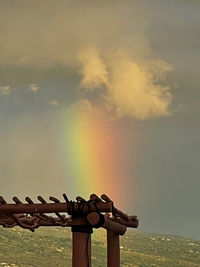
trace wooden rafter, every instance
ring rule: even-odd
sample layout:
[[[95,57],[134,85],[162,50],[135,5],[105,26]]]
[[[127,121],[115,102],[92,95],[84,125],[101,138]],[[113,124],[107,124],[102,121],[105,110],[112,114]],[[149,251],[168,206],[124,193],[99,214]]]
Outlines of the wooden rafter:
[[[87,201],[81,197],[77,197],[75,201],[69,201],[65,194],[63,194],[65,202],[60,202],[57,198],[53,197],[48,198],[54,203],[47,203],[41,196],[37,196],[40,203],[34,203],[28,196],[25,199],[27,203],[22,203],[17,197],[13,197],[14,204],[8,204],[3,197],[0,197],[0,224],[4,227],[9,227],[19,226],[25,229],[28,229],[32,231],[41,226],[54,226],[71,227],[77,225],[86,225],[90,224],[91,217],[94,216],[96,221],[100,220],[99,219],[100,213],[104,213],[104,228],[109,229],[120,229],[119,224],[124,230],[123,226],[128,227],[132,227],[136,228],[138,224],[137,216],[129,216],[121,211],[114,207],[113,201],[105,195],[102,195],[100,198],[94,194],[91,195],[89,201]],[[70,216],[61,215],[60,212],[66,212]],[[55,213],[55,217],[46,215],[48,213]],[[90,225],[93,226],[98,223],[96,223]],[[119,232],[123,232],[123,230],[119,230]],[[109,214],[112,213],[112,216]]]
[[[69,201],[66,195],[63,193],[64,203],[52,196],[48,199],[52,202],[48,203],[43,197],[38,196],[39,203],[35,203],[28,197],[25,198],[26,203],[21,202],[17,197],[13,197],[14,203],[8,204],[3,197],[0,197],[0,225],[6,228],[11,228],[16,226],[33,231],[41,226],[52,226],[71,227],[72,231],[73,248],[72,265],[74,267],[91,267],[91,237],[92,229],[102,227],[107,230],[107,267],[120,267],[120,258],[119,235],[123,235],[126,231],[127,227],[136,228],[138,227],[138,221],[137,216],[129,216],[115,207],[113,202],[109,197],[104,194],[100,198],[94,194],[90,195],[90,199],[87,201],[78,195],[75,201]],[[54,213],[54,216],[48,215],[48,213]],[[62,214],[67,212],[68,216]]]

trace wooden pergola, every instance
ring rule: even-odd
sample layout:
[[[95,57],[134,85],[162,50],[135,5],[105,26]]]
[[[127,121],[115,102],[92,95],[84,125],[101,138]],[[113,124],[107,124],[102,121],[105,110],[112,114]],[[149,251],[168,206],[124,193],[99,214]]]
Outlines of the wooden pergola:
[[[104,194],[100,198],[94,194],[90,195],[90,199],[88,201],[78,196],[75,201],[69,201],[65,193],[63,194],[64,202],[60,202],[56,197],[49,197],[51,203],[47,203],[43,197],[38,196],[39,203],[35,203],[28,197],[25,198],[26,203],[22,203],[17,197],[12,197],[15,203],[9,204],[5,201],[3,197],[0,197],[0,225],[6,228],[11,228],[16,226],[33,231],[41,226],[54,226],[71,227],[73,244],[72,263],[72,267],[91,267],[91,236],[93,229],[102,227],[107,230],[107,267],[120,267],[120,249],[119,236],[125,234],[127,227],[136,228],[138,227],[138,220],[136,216],[129,216],[116,208],[112,200]],[[46,215],[53,212],[56,216]],[[67,213],[68,217],[59,213]]]

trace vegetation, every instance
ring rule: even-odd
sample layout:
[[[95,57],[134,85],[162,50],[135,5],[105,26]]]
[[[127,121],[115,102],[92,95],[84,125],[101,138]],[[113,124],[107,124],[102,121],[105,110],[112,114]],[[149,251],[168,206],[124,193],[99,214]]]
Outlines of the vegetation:
[[[55,267],[71,266],[72,249],[71,238],[71,234],[70,229],[56,228],[41,228],[32,233],[18,228],[8,229],[0,228],[0,267]],[[121,266],[126,267],[153,267],[157,266],[170,267],[200,267],[200,241],[180,237],[157,234],[142,233],[137,230],[135,231],[128,231],[125,236],[121,237]],[[100,267],[106,266],[106,233],[102,228],[94,231],[92,238],[92,266],[96,267]]]

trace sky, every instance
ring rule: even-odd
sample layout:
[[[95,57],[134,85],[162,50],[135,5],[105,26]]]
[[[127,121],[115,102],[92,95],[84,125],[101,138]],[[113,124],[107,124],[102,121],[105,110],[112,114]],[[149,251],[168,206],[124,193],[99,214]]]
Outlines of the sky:
[[[46,198],[51,195],[61,198],[64,191],[72,200],[78,195],[88,198],[91,193],[101,194],[105,193],[112,198],[117,207],[131,215],[137,215],[140,222],[139,230],[144,231],[180,235],[200,239],[199,189],[200,185],[199,175],[200,171],[199,157],[200,115],[200,52],[200,2],[196,0],[170,0],[94,1],[90,0],[82,1],[59,0],[55,1],[21,0],[6,1],[0,0],[0,161],[1,195],[10,203],[14,194],[23,200],[25,196],[31,196],[35,201],[38,194]]]

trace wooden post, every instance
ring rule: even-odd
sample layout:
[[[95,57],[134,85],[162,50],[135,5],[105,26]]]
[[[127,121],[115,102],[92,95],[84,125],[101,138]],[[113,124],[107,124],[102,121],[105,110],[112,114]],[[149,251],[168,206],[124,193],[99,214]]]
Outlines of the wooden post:
[[[120,267],[120,250],[119,239],[119,235],[108,230],[107,233],[107,267]]]
[[[73,244],[72,263],[72,267],[91,267],[91,233],[83,232],[73,232],[72,234]]]
[[[101,220],[102,227],[106,229],[107,229],[107,266],[110,267],[120,267],[120,250],[119,235],[123,235],[126,231],[126,226],[118,223],[111,220],[105,216],[104,216],[102,222],[101,219],[100,214],[99,214],[95,212],[92,212],[87,215],[87,220],[91,226],[96,227],[97,224],[99,228],[100,226],[100,222]]]

